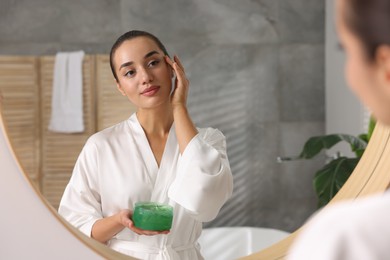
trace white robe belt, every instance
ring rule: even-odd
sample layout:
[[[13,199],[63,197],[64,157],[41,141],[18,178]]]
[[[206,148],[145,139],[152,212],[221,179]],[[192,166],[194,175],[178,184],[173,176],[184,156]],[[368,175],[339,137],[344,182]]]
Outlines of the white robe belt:
[[[148,254],[155,254],[159,256],[155,259],[168,260],[180,260],[176,252],[178,252],[192,249],[194,250],[200,246],[197,244],[189,244],[176,247],[172,247],[171,245],[166,245],[161,248],[158,247],[148,246],[146,244],[137,242],[114,239],[111,239],[109,243],[109,247],[116,251],[124,253],[131,256],[131,252],[135,253]]]

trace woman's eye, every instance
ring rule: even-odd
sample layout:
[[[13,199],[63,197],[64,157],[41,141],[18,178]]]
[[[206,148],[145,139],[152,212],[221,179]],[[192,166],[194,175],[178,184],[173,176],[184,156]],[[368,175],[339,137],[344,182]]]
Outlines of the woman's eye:
[[[148,66],[151,67],[153,67],[159,64],[160,60],[151,60],[153,61],[149,62]]]
[[[127,72],[126,71],[125,76],[130,77],[134,75],[135,73],[135,71],[133,70],[131,70]]]

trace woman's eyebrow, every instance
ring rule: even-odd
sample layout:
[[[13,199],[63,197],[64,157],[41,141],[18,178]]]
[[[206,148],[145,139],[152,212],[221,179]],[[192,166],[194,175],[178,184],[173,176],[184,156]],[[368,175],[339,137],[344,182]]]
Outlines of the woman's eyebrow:
[[[154,50],[155,51],[152,51],[148,53],[144,56],[145,59],[149,57],[154,55],[155,54],[160,54],[159,52]],[[131,61],[127,62],[126,62],[122,64],[119,68],[120,71],[123,67],[126,67],[131,65],[134,63]]]
[[[159,54],[159,52],[158,52],[154,50],[155,51],[152,51],[148,53],[143,57],[146,58],[147,58],[155,54]]]
[[[120,70],[124,67],[126,67],[132,65],[133,63],[131,60],[130,62],[126,62],[121,65],[119,69]]]

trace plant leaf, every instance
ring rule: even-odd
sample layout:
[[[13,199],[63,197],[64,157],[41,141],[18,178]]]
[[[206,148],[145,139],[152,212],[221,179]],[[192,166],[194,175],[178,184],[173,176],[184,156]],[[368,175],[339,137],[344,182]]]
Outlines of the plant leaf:
[[[331,200],[344,184],[349,177],[359,161],[360,158],[354,158],[340,157],[333,160],[327,164],[322,168],[316,172],[313,182],[314,189],[317,194],[319,201],[318,205],[321,207],[327,204]]]
[[[370,116],[370,118],[368,128],[367,137],[368,141],[369,141],[375,128],[376,124],[376,119],[372,116]]]
[[[352,151],[357,152],[355,151],[365,150],[367,143],[361,139],[357,137],[351,135],[343,134],[329,134],[331,135],[319,136],[315,136],[308,139],[305,144],[298,158],[304,159],[308,159],[312,158],[324,149],[328,149],[332,147],[336,144],[342,141],[348,142],[351,146]]]
[[[359,138],[368,143],[369,139],[368,138],[368,134],[361,134],[357,136],[359,137]]]

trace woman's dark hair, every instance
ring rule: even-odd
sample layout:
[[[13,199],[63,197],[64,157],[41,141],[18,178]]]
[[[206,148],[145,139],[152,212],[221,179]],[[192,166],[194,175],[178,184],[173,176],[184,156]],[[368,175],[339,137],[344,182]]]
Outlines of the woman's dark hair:
[[[345,24],[360,40],[364,47],[367,57],[370,61],[374,61],[377,48],[381,45],[385,44],[390,45],[390,0],[344,0],[346,4],[343,15]]]
[[[152,34],[145,31],[133,30],[132,30],[125,33],[119,37],[113,45],[110,52],[110,65],[113,75],[118,82],[118,78],[115,69],[113,61],[113,57],[116,51],[121,45],[123,42],[139,37],[147,37],[154,41],[163,52],[165,55],[169,56],[167,51],[165,47],[162,43],[157,37]]]

